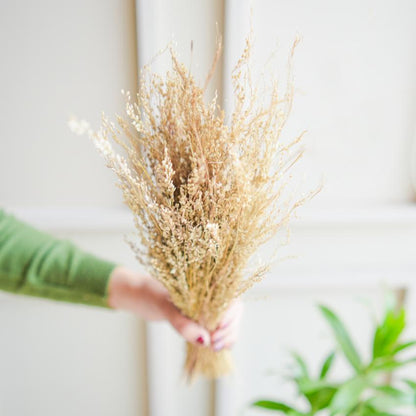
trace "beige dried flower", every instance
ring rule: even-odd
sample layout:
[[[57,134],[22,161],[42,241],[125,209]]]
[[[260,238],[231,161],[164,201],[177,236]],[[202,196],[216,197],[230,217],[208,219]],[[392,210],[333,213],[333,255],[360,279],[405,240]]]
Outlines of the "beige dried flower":
[[[101,129],[95,133],[84,124],[77,130],[87,131],[109,166],[118,176],[125,202],[133,213],[139,244],[130,243],[139,261],[147,267],[151,275],[166,287],[174,304],[187,316],[195,320],[210,330],[214,330],[231,302],[264,276],[267,266],[263,266],[246,276],[247,262],[259,246],[267,241],[286,225],[293,212],[308,197],[289,203],[283,200],[282,192],[287,182],[287,172],[301,156],[299,145],[302,135],[285,145],[279,138],[292,106],[293,88],[290,76],[285,94],[280,96],[276,82],[270,85],[268,102],[260,101],[258,88],[252,83],[250,72],[251,41],[248,37],[243,53],[231,74],[235,97],[234,109],[228,123],[215,98],[207,105],[203,96],[221,50],[220,43],[211,71],[203,88],[197,85],[192,75],[178,59],[174,51],[170,48],[172,67],[163,77],[152,72],[149,66],[143,68],[139,83],[139,91],[135,100],[131,99],[130,93],[125,93],[127,119],[117,115],[117,126],[103,116]],[[232,368],[228,351],[215,352],[207,348],[188,344],[185,370],[190,377],[200,372],[209,377],[217,377],[228,372]],[[121,147],[122,153],[115,151],[112,142]],[[291,62],[296,41],[290,55]]]

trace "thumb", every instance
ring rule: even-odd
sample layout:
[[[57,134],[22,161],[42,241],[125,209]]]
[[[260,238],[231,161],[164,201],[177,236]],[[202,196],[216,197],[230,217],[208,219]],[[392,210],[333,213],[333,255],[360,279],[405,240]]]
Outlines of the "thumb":
[[[173,307],[167,318],[171,324],[184,339],[193,344],[203,346],[210,346],[210,335],[208,331],[194,321],[186,317],[175,307]]]

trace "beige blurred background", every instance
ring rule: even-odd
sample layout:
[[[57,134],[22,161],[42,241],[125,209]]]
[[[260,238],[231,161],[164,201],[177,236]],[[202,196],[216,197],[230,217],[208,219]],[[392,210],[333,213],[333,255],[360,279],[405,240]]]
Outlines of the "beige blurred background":
[[[352,0],[348,2],[261,0],[139,0],[7,1],[0,2],[0,114],[0,204],[10,212],[58,236],[71,239],[90,252],[139,269],[123,238],[133,227],[114,179],[87,138],[72,135],[66,124],[72,113],[98,126],[101,111],[111,114],[124,111],[121,89],[135,91],[138,69],[170,41],[175,41],[184,63],[191,63],[190,45],[193,41],[192,69],[199,81],[205,77],[214,54],[217,32],[224,37],[224,54],[209,93],[217,89],[226,111],[230,111],[232,93],[228,78],[250,26],[250,6],[255,37],[255,64],[261,72],[271,52],[276,51],[276,60],[267,68],[283,75],[288,50],[297,33],[303,38],[295,56],[295,106],[285,134],[287,138],[307,128],[306,155],[295,184],[305,190],[325,181],[321,194],[299,213],[299,220],[293,223],[291,243],[281,249],[281,257],[293,258],[276,264],[266,280],[246,296],[246,309],[239,343],[235,349],[236,372],[233,376],[215,383],[200,380],[188,388],[181,377],[184,344],[166,324],[145,325],[141,320],[123,313],[4,294],[0,294],[0,415],[13,416],[85,415],[222,416],[263,414],[246,406],[257,397],[295,397],[291,386],[267,375],[285,368],[291,348],[301,351],[312,363],[326,353],[331,341],[314,305],[321,301],[333,306],[344,318],[363,354],[368,354],[368,331],[372,324],[367,305],[379,312],[385,286],[405,292],[410,314],[409,337],[416,337],[416,259],[415,152],[416,78],[416,6],[414,0]],[[155,65],[162,72],[168,63],[163,56]],[[267,257],[272,246],[263,248],[259,256]],[[339,374],[347,370],[340,365]]]

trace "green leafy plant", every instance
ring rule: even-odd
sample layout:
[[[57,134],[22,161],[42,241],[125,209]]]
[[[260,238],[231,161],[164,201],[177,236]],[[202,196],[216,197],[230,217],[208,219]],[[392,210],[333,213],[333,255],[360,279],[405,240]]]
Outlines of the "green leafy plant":
[[[306,412],[286,403],[269,400],[259,400],[253,403],[253,406],[277,412],[281,414],[292,416],[313,416],[317,415],[344,416],[398,416],[397,412],[405,410],[411,412],[416,415],[416,380],[400,379],[396,376],[398,369],[416,362],[416,356],[405,359],[401,358],[404,351],[415,351],[416,341],[402,342],[401,337],[406,324],[406,314],[404,308],[398,306],[395,302],[390,300],[385,310],[383,319],[375,328],[372,344],[372,356],[366,363],[357,350],[342,321],[332,310],[325,306],[319,306],[320,311],[331,329],[336,342],[337,352],[333,351],[325,358],[317,376],[311,375],[305,362],[299,354],[293,354],[293,358],[296,364],[297,372],[289,378],[296,384],[300,395],[305,399],[310,408]],[[342,382],[334,382],[328,377],[337,354],[341,355],[349,363],[353,374]]]

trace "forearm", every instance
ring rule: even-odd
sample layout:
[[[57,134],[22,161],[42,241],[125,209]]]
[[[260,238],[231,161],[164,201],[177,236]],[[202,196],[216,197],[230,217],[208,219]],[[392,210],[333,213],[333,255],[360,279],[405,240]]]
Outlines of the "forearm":
[[[12,292],[72,302],[108,307],[108,297],[107,288],[110,276],[115,267],[113,263],[107,262],[82,251],[69,242],[58,240],[27,225],[6,214],[0,210],[0,289]]]

